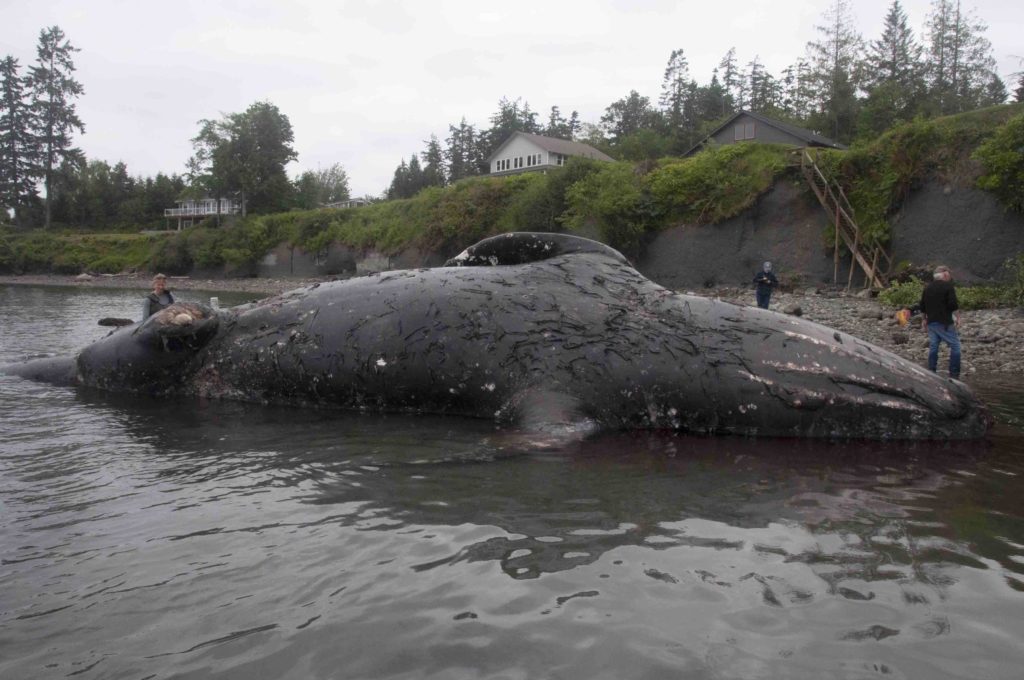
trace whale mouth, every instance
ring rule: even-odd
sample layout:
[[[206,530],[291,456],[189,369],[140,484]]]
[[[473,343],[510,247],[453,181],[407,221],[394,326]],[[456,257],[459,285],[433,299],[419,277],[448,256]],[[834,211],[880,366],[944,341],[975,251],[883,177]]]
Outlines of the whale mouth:
[[[138,336],[152,335],[159,340],[164,351],[179,351],[186,348],[193,349],[204,343],[216,332],[219,322],[216,312],[211,308],[195,303],[175,303],[152,315],[138,326],[133,333]]]

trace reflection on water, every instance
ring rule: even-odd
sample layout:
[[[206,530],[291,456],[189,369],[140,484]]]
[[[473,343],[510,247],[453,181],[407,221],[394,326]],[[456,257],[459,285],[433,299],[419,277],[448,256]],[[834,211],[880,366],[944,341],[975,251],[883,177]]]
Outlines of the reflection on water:
[[[173,677],[842,678],[1019,678],[1024,657],[1024,444],[1019,430],[1024,407],[1017,388],[990,380],[978,385],[1001,423],[990,442],[867,444],[630,434],[603,435],[558,451],[538,451],[489,423],[454,419],[363,416],[214,402],[149,400],[45,386],[0,375],[0,677],[166,678]],[[67,304],[38,289],[0,289],[0,360],[84,344],[68,334],[96,332],[85,323],[137,298],[77,297]]]

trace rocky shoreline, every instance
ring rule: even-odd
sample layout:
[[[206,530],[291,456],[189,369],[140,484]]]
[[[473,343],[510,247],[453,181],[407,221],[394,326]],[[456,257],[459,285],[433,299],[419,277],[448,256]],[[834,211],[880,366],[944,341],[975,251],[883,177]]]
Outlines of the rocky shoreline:
[[[927,333],[922,329],[919,315],[913,317],[908,325],[900,327],[895,318],[896,309],[884,306],[877,299],[839,290],[808,289],[804,291],[778,292],[772,295],[771,309],[786,313],[798,313],[803,317],[868,341],[923,366],[927,364],[928,344]],[[968,380],[974,373],[1024,374],[1024,307],[961,311],[962,378]],[[753,290],[735,289],[717,289],[712,296],[737,304],[754,305]],[[940,350],[939,373],[945,373],[948,365],[948,349],[943,345]]]
[[[795,314],[868,341],[921,365],[926,365],[928,346],[926,333],[921,330],[918,317],[905,327],[899,326],[894,317],[896,309],[886,308],[873,298],[831,289],[807,289],[800,291],[781,291],[773,295],[771,308],[776,311]],[[960,330],[963,347],[963,378],[968,379],[975,373],[1024,374],[1024,308],[1001,308],[962,312]],[[181,290],[228,291],[262,294],[269,296],[324,280],[287,278],[199,279],[188,277],[169,277],[169,288]],[[0,276],[0,285],[36,285],[97,288],[134,288],[144,292],[149,289],[150,277],[143,275],[75,276],[43,275]],[[740,305],[754,305],[753,290],[740,288],[717,288],[703,291],[684,291],[689,293],[717,298]],[[944,372],[949,351],[944,347],[940,356],[940,372]]]

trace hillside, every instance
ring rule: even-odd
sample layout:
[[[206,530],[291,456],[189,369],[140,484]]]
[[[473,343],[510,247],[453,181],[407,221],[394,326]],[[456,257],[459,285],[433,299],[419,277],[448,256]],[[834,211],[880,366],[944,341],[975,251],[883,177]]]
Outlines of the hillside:
[[[250,217],[221,228],[203,227],[157,235],[7,233],[0,234],[0,273],[19,273],[144,270],[228,276],[287,276],[344,275],[388,268],[438,264],[483,237],[512,230],[569,231],[601,240],[623,251],[654,279],[674,288],[744,283],[763,259],[770,259],[792,284],[819,284],[833,281],[832,234],[828,218],[796,169],[794,152],[782,146],[743,144],[712,148],[690,158],[666,158],[650,164],[606,163],[577,160],[553,174],[471,178],[444,188],[427,189],[410,199],[383,202],[351,210],[321,210]],[[866,236],[885,245],[903,268],[946,261],[964,281],[988,281],[1000,275],[1000,267],[1007,257],[1024,251],[1024,218],[1012,201],[1016,157],[979,160],[979,148],[1022,125],[1024,106],[1010,105],[899,126],[865,146],[821,153],[819,163],[843,185]],[[839,280],[845,283],[849,270],[848,257],[843,259]]]

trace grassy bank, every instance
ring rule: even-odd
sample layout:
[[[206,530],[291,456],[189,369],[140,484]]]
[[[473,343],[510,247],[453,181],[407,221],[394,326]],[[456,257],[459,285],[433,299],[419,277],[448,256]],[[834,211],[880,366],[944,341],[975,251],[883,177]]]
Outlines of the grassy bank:
[[[466,179],[444,188],[430,188],[409,199],[384,202],[349,210],[320,210],[247,217],[223,226],[203,225],[182,231],[156,235],[57,233],[0,231],[0,273],[107,273],[135,270],[183,274],[196,269],[246,275],[269,250],[282,243],[311,252],[323,251],[331,242],[392,255],[411,248],[450,256],[483,237],[515,230],[578,232],[595,237],[633,256],[648,234],[678,224],[715,224],[743,212],[793,167],[790,149],[776,145],[744,144],[711,148],[689,158],[667,158],[652,163],[602,163],[577,158],[552,173]],[[872,239],[885,243],[890,237],[888,218],[915,186],[934,178],[980,186],[994,192],[1012,209],[1018,209],[1024,186],[1022,151],[1024,132],[1024,105],[1011,105],[899,126],[867,145],[846,152],[822,151],[819,161],[843,183],[861,225]]]
[[[824,150],[819,153],[819,164],[832,176],[838,178],[855,212],[858,224],[869,239],[883,244],[889,242],[891,230],[888,218],[899,209],[911,191],[931,179],[964,186],[976,186],[994,192],[1009,209],[1022,210],[1018,192],[1024,192],[1024,175],[1021,171],[1024,155],[1024,104],[998,106],[957,115],[927,120],[919,120],[896,127],[867,144],[854,147],[847,151]]]

